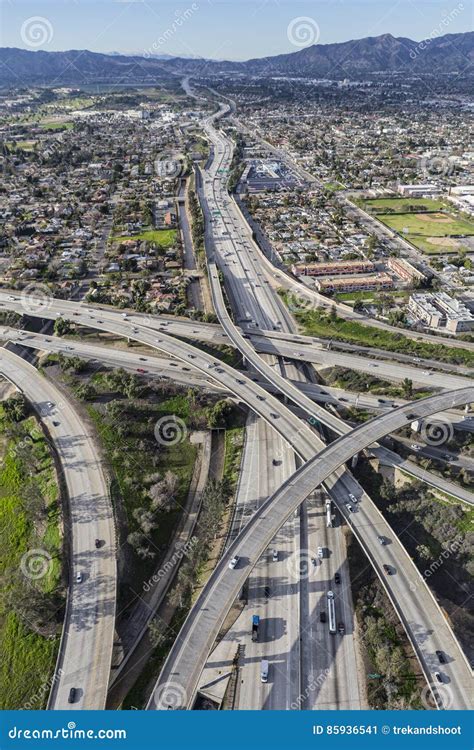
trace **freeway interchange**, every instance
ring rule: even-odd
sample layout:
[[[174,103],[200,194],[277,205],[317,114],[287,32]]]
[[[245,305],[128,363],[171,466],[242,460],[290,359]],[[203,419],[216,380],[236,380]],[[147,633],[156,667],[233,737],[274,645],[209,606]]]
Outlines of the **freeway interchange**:
[[[386,463],[396,466],[397,456],[375,444],[382,437],[417,419],[474,402],[474,391],[470,377],[437,372],[416,377],[446,391],[428,399],[390,409],[367,424],[353,429],[336,414],[315,403],[309,396],[316,388],[303,362],[357,362],[363,371],[374,364],[357,355],[330,351],[301,339],[296,345],[294,322],[275,292],[271,272],[254,243],[249,229],[225,187],[225,175],[232,157],[232,144],[213,124],[230,110],[226,105],[204,122],[204,129],[214,148],[214,157],[203,174],[197,173],[198,191],[205,218],[209,282],[221,329],[182,321],[174,323],[131,313],[48,298],[36,304],[32,316],[53,320],[60,315],[79,325],[135,340],[167,355],[167,360],[149,357],[140,370],[173,373],[176,361],[182,362],[179,372],[183,381],[224,390],[251,407],[254,423],[247,428],[259,445],[261,466],[266,466],[267,478],[258,489],[261,500],[245,518],[245,505],[254,501],[250,482],[243,492],[243,508],[229,546],[192,609],[173,646],[148,704],[149,709],[167,709],[169,692],[179,693],[174,708],[192,708],[214,642],[228,612],[248,577],[253,591],[252,576],[276,538],[293,554],[313,533],[309,497],[322,484],[354,533],[383,584],[413,646],[430,689],[435,691],[436,652],[441,649],[450,656],[443,669],[452,709],[471,707],[472,673],[456,639],[428,587],[386,521],[344,464],[365,449],[381,452]],[[298,689],[275,700],[272,708],[291,708],[306,683],[333,669],[332,687],[304,700],[303,708],[362,708],[363,704],[355,677],[356,659],[350,589],[346,584],[337,596],[337,609],[343,611],[348,633],[339,643],[324,630],[324,639],[308,625],[327,589],[316,595],[306,592],[299,619],[289,622],[290,636],[286,642],[289,659],[284,681],[292,680]],[[109,566],[104,610],[98,607],[92,647],[84,647],[85,628],[79,622],[74,639],[67,618],[60,657],[64,689],[52,691],[50,708],[64,708],[66,691],[81,669],[85,695],[78,708],[103,708],[110,665],[115,599],[116,573],[113,569],[114,538],[112,518],[108,516],[108,529],[100,531],[109,541],[103,562]],[[57,341],[55,337],[24,332],[20,335],[3,332],[21,346],[78,354],[104,362],[137,364],[136,356],[99,346]],[[174,335],[233,344],[243,355],[248,374],[239,372]],[[347,568],[343,535],[334,529],[331,575]],[[1,291],[1,308],[25,313],[24,302],[17,294]],[[446,490],[439,477],[418,470],[415,464],[404,462],[403,469]],[[9,364],[19,358],[2,350],[2,371],[8,378]],[[89,550],[95,519],[88,517],[84,526]],[[252,449],[244,453],[243,472],[251,471]],[[70,594],[71,609],[79,589],[72,574]],[[226,307],[221,280],[234,315],[241,328],[235,325]],[[376,546],[376,535],[392,539],[389,547]],[[316,646],[323,648],[329,657],[326,665],[317,657]],[[298,587],[306,588],[297,575],[292,584],[297,593],[294,603],[298,607]],[[346,503],[349,494],[359,501],[353,514]],[[83,650],[92,655],[86,681]],[[405,373],[414,367],[390,364],[392,378],[394,367]],[[281,470],[268,472],[277,454]],[[59,426],[72,433],[72,417]],[[26,377],[23,392],[34,400]],[[86,447],[80,451],[89,475]],[[83,488],[83,495],[96,496],[97,490]],[[228,562],[237,555],[239,563],[231,569]],[[463,500],[472,503],[472,494],[465,490]],[[259,607],[258,591],[249,606]],[[269,566],[267,575],[278,575],[276,568]],[[91,595],[99,597],[99,587],[90,588]],[[436,698],[438,708],[449,707],[443,701]],[[387,578],[387,565],[397,572]],[[386,365],[377,364],[381,376]],[[284,395],[284,405],[274,394]],[[282,612],[275,604],[275,618]],[[102,485],[100,497],[108,497]],[[73,533],[74,545],[81,535]],[[63,467],[70,482],[67,463]],[[299,507],[299,521],[293,518]]]

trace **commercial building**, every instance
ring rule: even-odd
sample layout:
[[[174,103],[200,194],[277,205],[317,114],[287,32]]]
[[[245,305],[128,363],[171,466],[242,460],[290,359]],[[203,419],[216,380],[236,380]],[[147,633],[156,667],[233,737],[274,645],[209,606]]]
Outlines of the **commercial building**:
[[[409,310],[415,317],[429,327],[435,329],[445,329],[447,332],[455,334],[472,330],[474,329],[474,316],[465,304],[443,292],[420,294],[412,294],[409,301]]]
[[[326,278],[316,280],[315,285],[318,290],[322,293],[339,292],[367,291],[389,289],[393,288],[393,280],[387,273],[380,273],[367,276],[355,276],[340,278]]]
[[[296,264],[292,266],[292,272],[297,276],[305,275],[310,276],[329,276],[349,274],[358,274],[371,273],[376,269],[372,261],[354,260],[349,261],[338,261],[323,263]]]
[[[399,184],[397,190],[402,195],[412,197],[430,197],[441,194],[442,190],[438,185],[434,184]]]

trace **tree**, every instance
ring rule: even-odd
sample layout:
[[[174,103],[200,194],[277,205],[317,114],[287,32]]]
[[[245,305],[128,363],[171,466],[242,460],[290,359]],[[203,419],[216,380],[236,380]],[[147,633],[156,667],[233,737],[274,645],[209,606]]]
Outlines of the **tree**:
[[[54,335],[61,336],[66,335],[70,333],[72,329],[71,323],[66,319],[61,318],[57,318],[54,323]]]
[[[402,382],[401,386],[405,398],[410,399],[413,395],[413,383],[411,379],[407,378],[405,378]]]
[[[6,418],[12,421],[19,422],[25,418],[26,414],[26,402],[24,396],[21,394],[15,394],[3,402],[3,407]]]
[[[161,646],[167,639],[167,633],[168,627],[164,621],[155,617],[149,622],[148,629],[149,638],[151,643],[154,648]]]

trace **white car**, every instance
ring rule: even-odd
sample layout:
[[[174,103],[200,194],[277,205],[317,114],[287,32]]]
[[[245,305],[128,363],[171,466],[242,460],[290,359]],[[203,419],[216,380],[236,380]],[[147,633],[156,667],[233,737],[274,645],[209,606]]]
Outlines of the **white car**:
[[[322,559],[324,555],[323,550],[324,549],[320,546],[319,546],[317,551],[317,555],[319,559]]]
[[[350,503],[346,502],[345,505],[349,512],[353,512],[353,507]]]
[[[83,579],[83,576],[82,572],[78,572],[76,576],[76,581],[77,583],[81,583]]]
[[[353,503],[357,503],[358,501],[358,499],[351,493],[349,493],[349,498]]]
[[[278,550],[274,549],[272,552],[272,561],[276,562],[277,560],[278,562],[279,555]]]
[[[236,568],[239,561],[239,557],[238,556],[234,556],[229,563],[229,569],[234,569]]]
[[[416,444],[411,444],[410,447],[413,451],[419,451],[421,448],[421,446]]]

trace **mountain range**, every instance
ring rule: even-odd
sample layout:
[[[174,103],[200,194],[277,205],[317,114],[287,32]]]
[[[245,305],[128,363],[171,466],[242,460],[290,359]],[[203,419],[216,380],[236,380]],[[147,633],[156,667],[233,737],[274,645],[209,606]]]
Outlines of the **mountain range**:
[[[17,48],[0,48],[0,85],[56,84],[72,84],[76,85],[99,82],[129,82],[152,81],[158,77],[180,73],[199,75],[212,75],[223,73],[258,76],[295,76],[325,78],[340,80],[380,74],[402,73],[408,75],[439,75],[449,74],[474,76],[474,31],[435,37],[419,42],[389,34],[332,44],[315,44],[291,53],[239,62],[173,57],[163,59],[150,56],[96,53],[86,50],[74,50],[62,52],[34,51]]]

